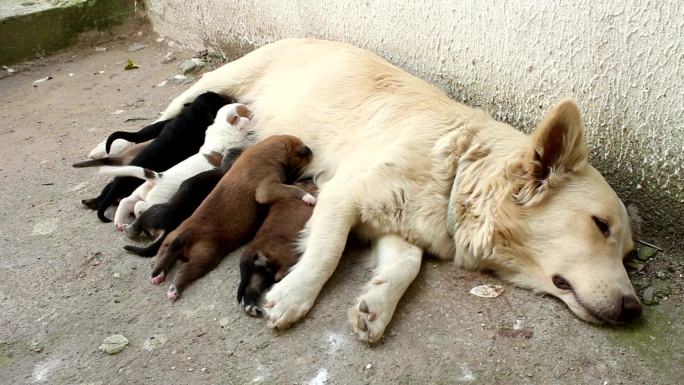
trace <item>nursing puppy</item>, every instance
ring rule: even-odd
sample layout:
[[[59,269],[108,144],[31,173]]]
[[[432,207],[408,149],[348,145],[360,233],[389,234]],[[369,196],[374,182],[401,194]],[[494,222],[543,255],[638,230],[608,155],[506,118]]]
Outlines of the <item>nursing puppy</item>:
[[[216,112],[223,106],[232,101],[231,99],[212,92],[207,92],[200,95],[190,104],[184,107],[177,117],[165,123],[159,135],[136,156],[131,160],[130,165],[144,167],[156,171],[164,171],[168,169],[197,152],[203,143],[206,129],[213,122]],[[107,208],[118,200],[128,195],[143,182],[139,179],[132,177],[117,177],[105,187],[97,198],[81,201],[90,208],[96,207],[98,218],[104,222],[112,221],[105,217],[104,213]]]
[[[553,106],[529,136],[485,113],[452,100],[443,91],[393,65],[373,53],[344,43],[306,39],[292,39],[268,44],[207,74],[170,103],[161,119],[175,116],[185,102],[208,89],[249,101],[259,138],[286,133],[299,137],[317,154],[304,173],[314,175],[320,190],[317,206],[305,229],[306,249],[295,267],[265,295],[264,304],[272,327],[286,328],[304,317],[314,304],[318,294],[335,269],[351,232],[372,241],[376,264],[374,274],[347,313],[352,328],[361,339],[372,343],[380,340],[405,290],[418,275],[424,253],[453,261],[465,269],[489,269],[511,283],[560,298],[578,317],[591,322],[625,323],[638,318],[642,309],[621,259],[634,247],[627,210],[604,178],[588,161],[583,119],[576,102],[566,99]]]
[[[258,306],[258,302],[263,292],[282,279],[287,273],[288,269],[296,263],[299,256],[296,243],[302,230],[313,212],[313,207],[296,198],[282,200],[270,206],[266,218],[253,239],[244,249],[240,261],[240,282],[237,293],[237,301],[242,304],[244,311],[251,316],[261,317],[263,312]],[[313,181],[303,181],[293,184],[313,195],[317,194],[317,189]]]
[[[184,181],[180,186],[178,190],[167,203],[156,204],[140,214],[133,223],[124,225],[124,232],[131,238],[139,237],[143,232],[157,237],[153,242],[144,247],[125,245],[124,249],[140,256],[151,257],[155,255],[167,235],[174,230],[197,209],[202,202],[215,187],[223,176],[231,167],[242,152],[244,148],[233,148],[224,156],[220,167],[200,173]]]
[[[114,221],[117,229],[123,230],[124,222],[133,211],[138,216],[149,207],[153,205],[167,202],[178,189],[181,183],[187,179],[202,172],[213,169],[220,163],[220,158],[224,157],[230,148],[244,146],[247,141],[246,135],[249,124],[249,111],[244,105],[235,103],[224,106],[219,109],[213,124],[207,128],[205,135],[205,141],[198,153],[184,160],[161,174],[148,169],[136,166],[117,167],[113,166],[104,166],[99,168],[99,172],[106,175],[135,177],[146,180],[132,194],[121,200],[117,208]],[[219,160],[212,164],[217,156]]]
[[[149,281],[154,284],[159,284],[163,281],[168,270],[177,259],[184,261],[176,273],[174,279],[167,292],[167,299],[175,300],[187,285],[214,268],[223,257],[252,237],[258,227],[263,205],[270,205],[287,198],[301,199],[308,204],[315,204],[316,198],[300,188],[284,183],[290,178],[296,177],[311,160],[313,155],[310,149],[294,136],[279,135],[270,137],[245,150],[215,188],[192,215],[165,239],[157,254],[157,259]]]
[[[161,132],[170,119],[155,122],[145,127],[136,133],[118,131],[112,134],[104,141],[100,143],[89,153],[88,157],[92,159],[99,159],[123,154],[127,150],[136,144],[151,140],[157,137]],[[128,138],[128,140],[122,138]]]

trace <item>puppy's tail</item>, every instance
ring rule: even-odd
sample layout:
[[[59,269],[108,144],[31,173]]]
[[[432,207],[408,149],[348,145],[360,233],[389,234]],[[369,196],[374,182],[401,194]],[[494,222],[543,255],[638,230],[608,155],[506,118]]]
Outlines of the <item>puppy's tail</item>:
[[[137,166],[112,166],[104,165],[106,166],[101,166],[98,170],[100,174],[111,176],[124,176],[133,177],[146,180],[151,181],[161,178],[162,173],[158,173],[152,170]]]
[[[80,168],[102,166],[120,166],[124,165],[124,160],[122,157],[112,156],[110,157],[106,157],[97,159],[93,159],[75,163],[72,166],[76,168]]]
[[[153,242],[148,245],[144,247],[140,247],[131,245],[125,245],[124,249],[130,252],[143,257],[152,257],[156,255],[161,245],[167,236],[167,232],[163,231]]]

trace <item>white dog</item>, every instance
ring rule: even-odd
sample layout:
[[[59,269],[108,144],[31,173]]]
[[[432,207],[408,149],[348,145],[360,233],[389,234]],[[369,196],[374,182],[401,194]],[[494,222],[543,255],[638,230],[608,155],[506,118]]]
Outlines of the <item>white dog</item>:
[[[622,263],[623,256],[634,248],[626,209],[601,175],[588,164],[582,117],[575,103],[569,99],[558,104],[530,137],[478,111],[455,102],[438,89],[392,65],[370,52],[342,43],[311,40],[283,40],[258,49],[207,74],[170,104],[161,119],[177,116],[185,103],[208,90],[232,96],[250,107],[258,135],[291,134],[300,137],[316,154],[306,173],[314,175],[322,191],[306,232],[305,250],[298,264],[266,294],[265,303],[272,327],[285,328],[303,317],[310,310],[321,288],[335,270],[351,229],[373,241],[377,264],[373,277],[348,314],[351,325],[360,338],[371,343],[379,340],[392,317],[399,299],[418,273],[424,251],[450,260],[467,269],[488,268],[515,284],[559,297],[582,319],[597,322],[627,322],[639,316],[642,310]]]
[[[98,171],[103,174],[114,176],[130,176],[147,180],[127,197],[121,200],[116,211],[114,222],[118,230],[123,230],[125,221],[132,212],[137,217],[150,206],[168,201],[178,189],[182,182],[193,176],[218,166],[222,158],[231,148],[243,146],[247,143],[247,131],[249,127],[249,110],[242,104],[237,103],[224,106],[217,113],[213,124],[208,127],[205,136],[205,141],[198,153],[188,158],[162,173],[158,173],[138,166],[101,166]]]

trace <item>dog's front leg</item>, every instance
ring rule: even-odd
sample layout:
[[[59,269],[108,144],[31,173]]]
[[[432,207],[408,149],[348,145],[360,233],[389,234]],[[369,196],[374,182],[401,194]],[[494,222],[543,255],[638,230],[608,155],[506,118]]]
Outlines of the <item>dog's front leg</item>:
[[[408,287],[418,274],[421,263],[423,251],[397,235],[384,235],[374,242],[373,252],[378,260],[374,276],[368,284],[365,293],[358,298],[356,304],[349,309],[348,318],[355,332],[360,339],[371,344],[380,340],[387,326],[391,320],[397,304]]]
[[[308,226],[310,230],[307,247],[300,260],[285,277],[268,292],[265,298],[265,307],[268,314],[269,326],[281,329],[289,327],[293,323],[302,318],[310,309],[323,286],[335,270],[345,246],[348,234],[357,217],[356,208],[351,187],[347,180],[340,178],[332,178],[322,190]]]

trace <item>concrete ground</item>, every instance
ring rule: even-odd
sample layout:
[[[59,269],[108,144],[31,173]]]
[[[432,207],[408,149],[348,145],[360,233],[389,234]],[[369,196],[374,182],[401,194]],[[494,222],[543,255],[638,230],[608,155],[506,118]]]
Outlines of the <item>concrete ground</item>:
[[[90,170],[70,168],[72,162],[84,159],[91,148],[113,130],[136,130],[153,120],[169,101],[188,85],[169,83],[157,86],[177,72],[178,62],[193,53],[175,50],[144,27],[141,33],[98,43],[106,52],[82,45],[43,60],[18,66],[19,70],[0,80],[0,384],[189,384],[193,383],[250,384],[671,384],[680,383],[684,369],[682,266],[675,258],[681,251],[662,253],[633,272],[639,292],[655,281],[669,285],[669,294],[654,306],[646,306],[643,320],[629,327],[596,327],[579,320],[559,301],[506,285],[501,297],[487,300],[468,294],[471,287],[485,283],[502,283],[492,276],[457,270],[451,263],[426,260],[419,276],[402,301],[383,341],[373,348],[357,341],[346,321],[346,311],[372,272],[364,264],[365,249],[357,247],[348,253],[307,318],[288,331],[276,333],[267,328],[264,322],[247,317],[235,303],[234,294],[238,283],[237,254],[232,254],[214,271],[188,289],[177,303],[168,303],[163,288],[147,283],[151,260],[129,255],[122,248],[128,241],[110,224],[99,223],[94,213],[81,206],[80,199],[97,195],[107,181]],[[129,347],[115,356],[97,350],[105,337],[120,332],[130,340]],[[127,72],[122,69],[130,57],[141,67]],[[137,52],[126,52],[129,46],[142,41],[148,46]],[[177,60],[163,64],[165,54],[171,50]],[[35,80],[49,76],[53,79],[34,84]]]

